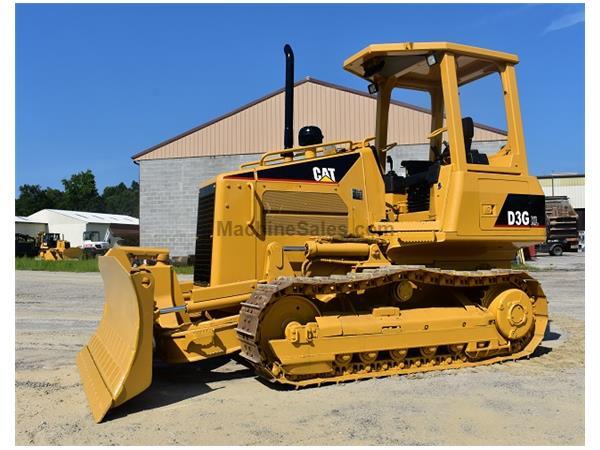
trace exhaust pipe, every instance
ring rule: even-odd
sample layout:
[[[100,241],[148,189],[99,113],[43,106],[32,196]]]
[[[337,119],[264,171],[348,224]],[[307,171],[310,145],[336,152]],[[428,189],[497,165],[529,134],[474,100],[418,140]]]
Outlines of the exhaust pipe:
[[[285,112],[284,145],[284,149],[293,148],[293,115],[294,97],[293,99],[294,91],[294,55],[290,45],[286,44],[284,47],[284,51],[286,59],[285,97]],[[294,157],[292,152],[286,152],[281,154],[282,157],[290,160]]]

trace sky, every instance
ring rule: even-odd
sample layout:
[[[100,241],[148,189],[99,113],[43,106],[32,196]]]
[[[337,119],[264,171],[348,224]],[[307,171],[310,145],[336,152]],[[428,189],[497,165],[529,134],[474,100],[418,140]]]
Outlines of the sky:
[[[90,168],[96,176],[98,188],[139,179],[138,167],[132,162],[131,155],[283,87],[284,79],[283,45],[288,42],[294,48],[297,81],[307,76],[366,91],[368,83],[342,69],[343,60],[370,44],[412,41],[451,41],[519,54],[517,72],[530,172],[535,175],[563,172],[584,172],[584,6],[575,4],[407,4],[363,5],[359,4],[245,5],[82,5],[16,4],[16,185],[29,184],[61,188],[61,179]],[[483,79],[462,95],[463,109],[471,112],[475,121],[504,128],[499,81]],[[427,107],[422,96],[407,94],[397,98]]]

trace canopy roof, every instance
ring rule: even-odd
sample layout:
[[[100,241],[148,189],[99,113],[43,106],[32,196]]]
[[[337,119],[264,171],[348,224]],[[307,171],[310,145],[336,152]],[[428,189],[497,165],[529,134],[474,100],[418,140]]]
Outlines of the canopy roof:
[[[344,68],[360,77],[373,81],[377,76],[385,78],[394,77],[398,78],[398,86],[427,90],[428,88],[438,86],[440,77],[439,64],[429,65],[426,58],[431,54],[448,52],[456,55],[458,84],[462,85],[487,75],[498,70],[498,65],[511,64],[518,64],[518,56],[512,54],[459,44],[446,42],[431,42],[415,43],[409,42],[390,44],[375,44],[369,46],[347,59],[344,63]]]

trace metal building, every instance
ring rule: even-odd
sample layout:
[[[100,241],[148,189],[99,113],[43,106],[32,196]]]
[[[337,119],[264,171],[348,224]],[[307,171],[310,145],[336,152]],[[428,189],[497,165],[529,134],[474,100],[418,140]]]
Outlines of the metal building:
[[[257,159],[258,154],[283,148],[284,110],[284,90],[280,89],[229,113],[133,155],[132,159],[140,166],[140,244],[144,246],[158,246],[170,248],[172,256],[186,256],[194,252],[198,184],[224,171],[236,169],[243,163]],[[374,134],[376,99],[367,93],[307,77],[294,85],[294,125],[296,130],[305,125],[315,125],[321,128],[327,142],[351,139],[359,141]],[[396,159],[394,166],[398,173],[400,159],[428,159],[429,144],[426,138],[430,131],[430,110],[394,100],[390,108],[389,142],[398,142],[397,148],[389,153]],[[474,141],[479,152],[494,153],[506,142],[506,131],[476,123]]]
[[[34,237],[40,232],[48,232],[48,224],[43,222],[39,222],[32,220],[27,217],[23,216],[15,216],[15,233],[18,233],[28,235]]]
[[[83,231],[98,231],[100,239],[105,239],[110,242],[114,239],[119,238],[126,239],[130,241],[137,242],[139,233],[139,222],[137,218],[125,215],[75,211],[48,209],[44,209],[32,214],[26,218],[29,222],[41,224],[45,224],[45,230],[40,230],[52,233],[58,233],[63,234],[65,239],[68,240],[73,247],[77,247],[83,245]]]

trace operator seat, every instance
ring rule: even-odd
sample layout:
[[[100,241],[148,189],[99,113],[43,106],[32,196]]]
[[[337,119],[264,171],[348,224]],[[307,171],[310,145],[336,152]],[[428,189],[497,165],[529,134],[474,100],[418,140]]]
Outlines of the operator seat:
[[[489,161],[486,154],[479,153],[479,151],[475,149],[471,149],[473,137],[474,137],[474,120],[470,117],[466,117],[462,119],[462,123],[464,142],[467,163],[476,164],[489,165]]]
[[[440,166],[439,161],[415,160],[405,160],[400,163],[406,170],[407,177],[398,176],[393,169],[384,175],[385,193],[407,194],[408,212],[412,212],[425,211],[429,209],[430,195],[430,187],[438,181]]]
[[[430,207],[430,187],[438,182],[440,167],[443,162],[438,159],[433,161],[425,160],[405,160],[400,163],[406,170],[406,177],[402,177],[398,175],[392,170],[384,175],[385,193],[407,194],[408,212],[428,211]],[[477,164],[488,165],[489,163],[487,155],[479,153],[479,151],[471,148],[474,135],[474,120],[470,117],[464,117],[462,123],[465,149],[467,162],[471,164]],[[445,149],[446,157],[449,149]]]

